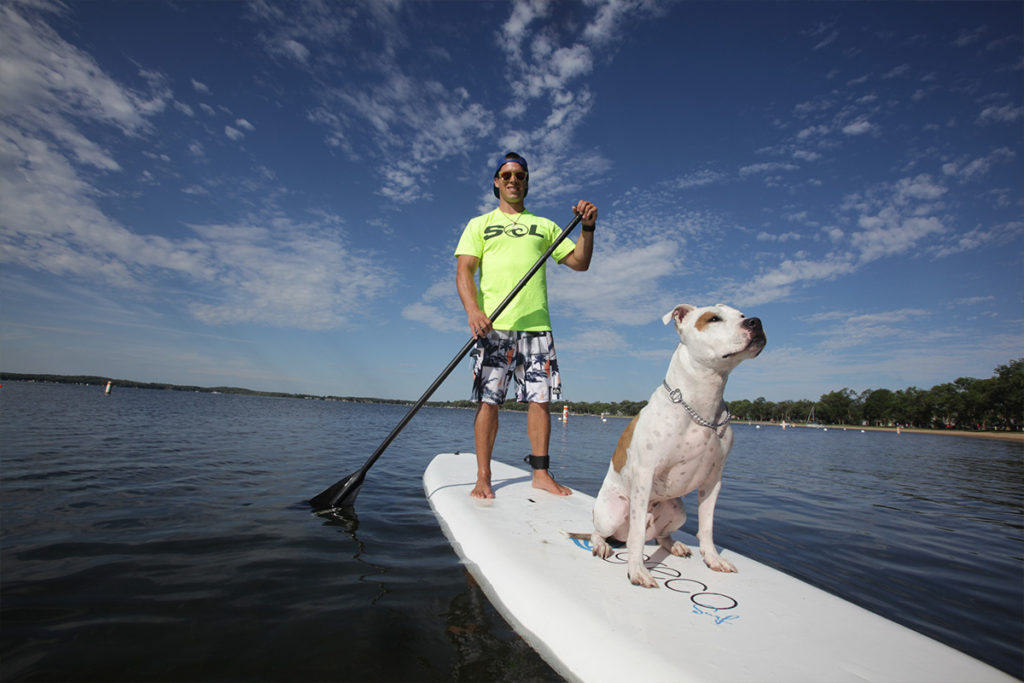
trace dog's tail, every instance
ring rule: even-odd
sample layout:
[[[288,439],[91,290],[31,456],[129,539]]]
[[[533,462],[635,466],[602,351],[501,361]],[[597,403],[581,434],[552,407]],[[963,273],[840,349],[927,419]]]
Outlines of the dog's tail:
[[[563,530],[559,530],[563,535],[571,539],[580,540],[585,540],[589,541],[592,535],[591,533],[573,532],[568,532]]]

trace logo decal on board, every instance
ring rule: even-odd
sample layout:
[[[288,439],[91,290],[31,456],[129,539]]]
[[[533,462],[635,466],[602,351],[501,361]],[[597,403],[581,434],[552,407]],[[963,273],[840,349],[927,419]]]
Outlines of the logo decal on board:
[[[649,555],[644,554],[644,563],[655,579],[660,580],[661,586],[675,593],[689,596],[692,614],[707,616],[713,619],[716,625],[727,624],[737,620],[741,617],[737,614],[738,601],[727,594],[711,591],[708,585],[701,581],[684,577],[679,570],[659,562],[652,562]],[[622,550],[605,559],[607,563],[621,565],[627,564],[626,550]],[[568,539],[578,547],[592,553],[593,549],[590,540],[571,537]]]

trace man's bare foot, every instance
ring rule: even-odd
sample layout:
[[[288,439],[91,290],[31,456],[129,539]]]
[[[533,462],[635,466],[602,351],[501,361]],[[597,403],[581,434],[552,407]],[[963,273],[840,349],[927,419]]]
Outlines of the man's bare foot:
[[[544,490],[556,495],[566,496],[571,495],[572,491],[568,488],[557,483],[547,470],[534,470],[533,475],[532,484],[533,488]]]
[[[478,479],[476,485],[470,494],[472,498],[483,499],[490,499],[494,498],[493,490],[489,479]]]

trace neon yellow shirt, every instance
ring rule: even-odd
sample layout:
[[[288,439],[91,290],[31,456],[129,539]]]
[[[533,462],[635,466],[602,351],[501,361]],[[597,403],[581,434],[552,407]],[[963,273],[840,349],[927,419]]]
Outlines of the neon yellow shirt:
[[[537,216],[528,211],[509,216],[496,209],[488,213],[471,219],[466,226],[455,251],[455,256],[470,255],[480,259],[477,295],[479,305],[485,313],[490,314],[519,282],[561,232],[560,227],[548,219]],[[548,307],[545,264],[532,278],[493,324],[494,329],[524,331],[551,331]],[[557,263],[573,251],[575,244],[567,237],[551,255]]]

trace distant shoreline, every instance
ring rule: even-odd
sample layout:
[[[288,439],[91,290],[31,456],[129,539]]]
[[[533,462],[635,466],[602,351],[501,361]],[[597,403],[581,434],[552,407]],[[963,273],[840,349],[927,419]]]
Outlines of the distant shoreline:
[[[1024,432],[992,431],[977,431],[950,429],[900,428],[900,434],[921,434],[958,436],[999,440],[1022,444],[1024,444]],[[896,435],[898,430],[894,427],[854,426],[850,425],[824,425],[820,427],[806,427],[802,425],[787,424],[787,428],[806,429],[806,428],[819,429],[824,428],[834,430],[857,430],[887,432]],[[781,423],[759,422],[749,421],[751,422],[737,422],[742,424],[766,426],[771,427],[781,427]]]
[[[235,387],[205,387],[142,382],[91,375],[61,375],[0,372],[0,382],[9,381],[36,383],[81,384],[102,386],[109,381],[117,388],[138,388],[159,390],[192,391],[208,393],[221,393],[278,398],[289,398],[411,406],[415,401],[360,397],[323,396],[257,391]],[[977,431],[946,429],[901,428],[901,433],[937,434],[1001,440],[1015,443],[1024,444],[1024,432],[990,431]],[[897,428],[848,425],[827,425],[808,427],[801,424],[786,424],[792,428],[822,428],[844,430],[856,429],[896,433]],[[428,401],[425,406],[464,409],[473,409],[464,405],[467,401],[454,401],[440,402]],[[734,424],[742,424],[781,427],[781,423],[733,420]],[[608,418],[631,419],[635,416],[609,413],[602,416]],[[570,416],[602,417],[595,413],[570,413]],[[561,415],[561,410],[552,410],[551,415]]]

